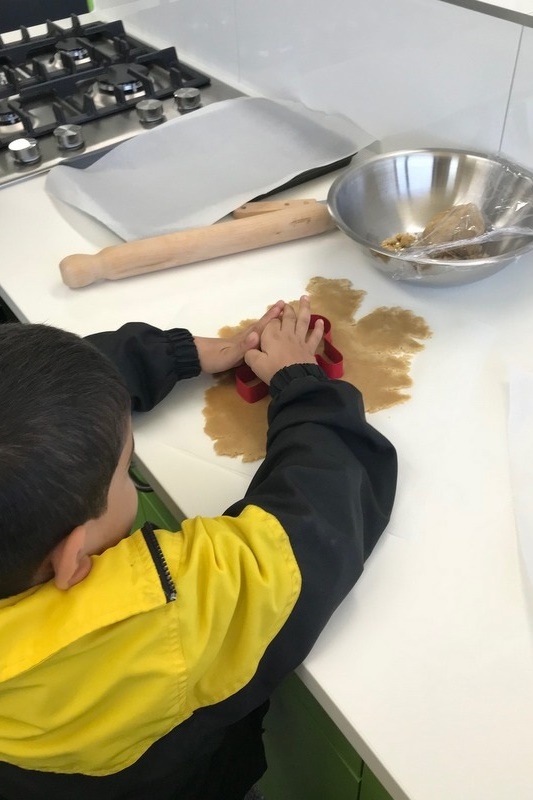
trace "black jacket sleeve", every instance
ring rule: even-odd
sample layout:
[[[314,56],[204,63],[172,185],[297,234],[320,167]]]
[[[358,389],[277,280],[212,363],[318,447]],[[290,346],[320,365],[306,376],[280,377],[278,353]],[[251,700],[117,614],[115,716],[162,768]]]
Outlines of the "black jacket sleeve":
[[[164,331],[144,323],[134,322],[126,324],[116,331],[96,333],[85,338],[112,360],[126,382],[132,401],[132,411],[146,411],[151,409],[167,395],[179,380],[196,376],[201,372],[197,351],[192,335],[188,330],[176,328]]]
[[[266,457],[252,481],[244,499],[231,506],[226,513],[237,516],[247,504],[254,504],[270,512],[279,520],[289,537],[302,577],[301,593],[286,623],[267,649],[251,682],[239,692],[212,711],[228,719],[235,718],[262,702],[285,676],[305,659],[333,612],[355,584],[362,572],[364,563],[387,525],[391,514],[396,489],[397,459],[393,445],[366,421],[361,394],[348,382],[328,379],[318,366],[294,365],[278,372],[272,382]]]

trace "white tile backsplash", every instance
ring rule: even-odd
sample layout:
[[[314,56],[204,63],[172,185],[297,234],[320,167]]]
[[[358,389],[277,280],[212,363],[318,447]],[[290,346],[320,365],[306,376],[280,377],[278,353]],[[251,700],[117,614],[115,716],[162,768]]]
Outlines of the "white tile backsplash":
[[[222,72],[237,80],[239,73],[234,0],[121,0],[95,0],[95,10],[107,19],[122,19],[127,25],[129,31],[157,46],[176,46],[178,53],[185,61],[196,62],[201,66],[205,65],[218,72]]]
[[[139,35],[163,45],[174,44],[183,58],[267,96],[299,99],[311,107],[348,116],[381,141],[382,150],[439,145],[497,152],[500,144],[522,28],[517,24],[435,0],[224,0],[95,0],[95,10],[109,18],[121,18]],[[525,150],[525,135],[511,137],[513,127],[521,130],[520,114],[531,125],[533,94],[527,87],[527,62],[533,60],[533,31],[528,30],[522,48],[523,71],[513,93],[518,105],[506,128],[506,148]]]
[[[275,3],[270,0],[236,0],[241,76],[265,91],[296,97],[311,106],[326,111],[344,113],[381,140],[384,148],[438,144],[495,150],[499,144],[520,30],[519,26],[433,0],[328,0],[292,0]],[[273,6],[278,6],[279,13],[273,13]]]
[[[516,68],[502,143],[502,153],[533,169],[533,29],[524,27]]]

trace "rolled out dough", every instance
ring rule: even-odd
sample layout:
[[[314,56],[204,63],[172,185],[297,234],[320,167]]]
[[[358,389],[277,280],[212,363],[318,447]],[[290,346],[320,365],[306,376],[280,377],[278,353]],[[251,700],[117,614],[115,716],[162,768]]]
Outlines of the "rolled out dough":
[[[311,303],[312,312],[327,317],[332,324],[332,339],[334,346],[344,354],[344,379],[356,386],[362,393],[366,412],[371,413],[407,401],[411,395],[405,391],[412,386],[410,367],[413,356],[425,347],[422,342],[433,335],[424,319],[410,311],[399,307],[380,307],[358,320],[354,319],[367,292],[353,288],[349,279],[329,279],[314,277],[306,287]],[[265,456],[268,397],[250,405],[236,392],[233,371],[217,376],[215,384],[206,391],[204,413],[206,434],[213,440],[217,454],[241,458],[247,462],[257,460]],[[228,337],[251,324],[252,320],[245,320],[234,327],[224,327],[218,335]],[[297,308],[298,300],[290,304]]]

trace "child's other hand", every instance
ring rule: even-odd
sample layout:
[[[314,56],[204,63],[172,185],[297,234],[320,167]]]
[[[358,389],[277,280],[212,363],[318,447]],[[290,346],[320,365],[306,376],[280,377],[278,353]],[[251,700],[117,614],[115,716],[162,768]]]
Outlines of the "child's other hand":
[[[277,319],[281,314],[285,305],[284,301],[278,301],[256,322],[244,330],[229,338],[217,338],[193,337],[195,342],[202,371],[208,373],[215,373],[224,371],[237,366],[242,363],[246,352],[259,346],[261,336],[266,326],[273,320]]]
[[[279,369],[296,364],[308,363],[316,364],[315,354],[323,335],[324,327],[323,320],[319,319],[313,329],[309,332],[310,312],[310,305],[308,296],[303,296],[300,301],[298,315],[289,304],[284,307],[281,316],[270,321],[265,327],[260,340],[260,349],[251,349],[247,351],[244,358],[246,363],[261,380],[268,384]]]

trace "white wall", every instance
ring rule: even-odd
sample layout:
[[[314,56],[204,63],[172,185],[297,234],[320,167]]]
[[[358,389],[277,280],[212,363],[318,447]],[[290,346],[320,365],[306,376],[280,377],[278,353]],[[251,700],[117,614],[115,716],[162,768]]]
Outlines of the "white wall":
[[[496,152],[500,150],[513,75],[523,29],[519,25],[435,0],[121,0],[95,0],[95,10],[107,18],[122,18],[135,33],[159,44],[174,44],[182,58],[269,96],[296,98],[317,109],[346,114],[381,141],[383,151],[404,147],[441,145]],[[527,29],[522,46],[504,142],[506,154],[533,167],[533,154],[528,151],[523,119],[533,125],[533,92],[527,84],[533,60],[533,30]]]
[[[523,32],[510,99],[502,144],[502,152],[520,163],[533,167],[533,28],[523,28]]]

